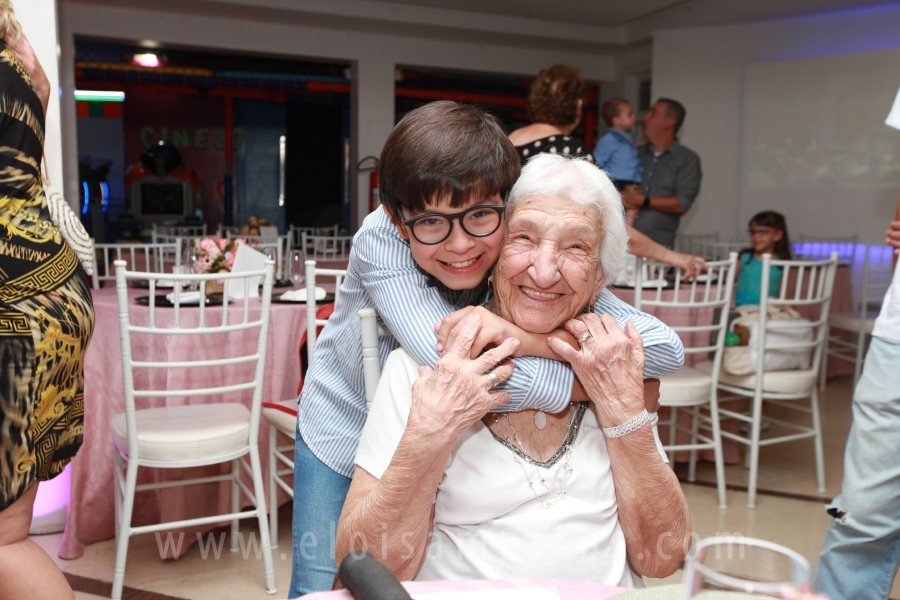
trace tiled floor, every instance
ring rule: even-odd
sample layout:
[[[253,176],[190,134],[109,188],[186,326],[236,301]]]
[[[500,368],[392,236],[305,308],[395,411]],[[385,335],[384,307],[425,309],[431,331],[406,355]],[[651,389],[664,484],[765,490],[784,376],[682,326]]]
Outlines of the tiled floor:
[[[821,400],[825,444],[827,493],[817,493],[812,441],[805,440],[763,448],[761,452],[757,509],[746,509],[746,491],[747,473],[742,465],[727,466],[725,475],[730,487],[727,510],[717,508],[714,470],[711,464],[700,464],[695,484],[685,482],[683,488],[691,508],[693,530],[702,538],[725,532],[770,540],[797,550],[815,565],[829,519],[823,505],[839,492],[843,468],[843,450],[849,428],[852,384],[848,377],[831,380]],[[273,598],[265,594],[262,561],[250,552],[246,559],[241,552],[231,553],[226,546],[217,558],[212,551],[204,558],[196,543],[176,561],[163,562],[158,559],[157,541],[153,535],[132,538],[125,585],[151,594],[132,593],[131,598],[186,599]],[[78,599],[97,599],[111,580],[114,560],[114,541],[110,540],[89,546],[82,558],[70,562],[55,558],[62,534],[34,537],[70,577]],[[279,547],[273,552],[278,598],[285,598],[290,576],[290,529],[282,525],[279,537]],[[650,585],[680,581],[681,571],[666,580],[648,580]],[[289,523],[291,509],[287,505],[281,509],[281,523]],[[895,583],[891,598],[900,598],[900,584]],[[253,529],[251,521],[245,521],[241,529],[248,533]],[[677,471],[684,478],[688,472],[680,464]],[[773,409],[770,416],[782,416]]]

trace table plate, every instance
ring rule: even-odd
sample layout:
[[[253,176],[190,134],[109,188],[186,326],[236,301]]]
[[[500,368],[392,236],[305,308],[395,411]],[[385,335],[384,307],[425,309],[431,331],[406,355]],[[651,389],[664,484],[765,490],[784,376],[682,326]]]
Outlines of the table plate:
[[[174,280],[157,280],[156,285],[156,289],[174,289]],[[149,289],[149,281],[144,279],[139,280],[134,280],[130,281],[131,287],[142,289]]]
[[[206,300],[206,306],[219,306],[223,304],[223,300],[224,294],[217,293],[207,295]],[[174,303],[169,300],[165,295],[156,295],[155,307],[175,307]],[[149,306],[151,296],[141,296],[135,298],[135,303],[145,306]],[[182,301],[180,306],[199,306],[199,300],[194,302],[188,302]]]
[[[306,304],[306,300],[284,300],[279,297],[275,297],[273,294],[272,301],[273,303],[286,304]],[[327,293],[325,297],[321,300],[317,300],[317,303],[330,303],[335,301],[335,294],[331,293]]]

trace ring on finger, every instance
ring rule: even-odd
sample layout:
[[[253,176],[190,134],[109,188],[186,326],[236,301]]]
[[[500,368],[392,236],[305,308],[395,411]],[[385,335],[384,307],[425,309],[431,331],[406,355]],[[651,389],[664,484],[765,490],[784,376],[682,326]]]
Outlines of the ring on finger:
[[[499,378],[495,372],[492,371],[488,374],[492,382],[492,387],[496,387],[500,383],[500,379]]]
[[[593,336],[592,335],[589,331],[587,331],[580,335],[578,339],[581,344],[583,344],[589,339]]]

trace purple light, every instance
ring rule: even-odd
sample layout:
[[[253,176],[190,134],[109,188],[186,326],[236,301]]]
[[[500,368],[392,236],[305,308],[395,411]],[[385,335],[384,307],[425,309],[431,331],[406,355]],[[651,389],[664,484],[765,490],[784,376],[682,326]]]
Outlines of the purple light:
[[[146,53],[134,55],[133,62],[137,65],[150,68],[155,68],[161,65],[160,61],[157,55],[152,53]]]

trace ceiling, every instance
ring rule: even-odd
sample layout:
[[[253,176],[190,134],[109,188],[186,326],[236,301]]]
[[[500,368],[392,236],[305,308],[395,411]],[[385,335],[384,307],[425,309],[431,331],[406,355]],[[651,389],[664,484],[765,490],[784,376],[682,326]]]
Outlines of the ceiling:
[[[689,0],[568,0],[564,2],[548,2],[544,0],[395,0],[396,3],[467,11],[584,24],[607,27],[615,27],[670,7],[684,3]]]
[[[482,43],[486,40],[499,45],[614,55],[649,45],[654,30],[722,25],[804,16],[841,11],[869,10],[884,5],[897,5],[900,0],[566,0],[551,2],[547,0],[154,0],[152,7],[156,11],[198,14],[327,28],[338,30],[367,32],[400,37],[421,37]],[[66,3],[86,3],[147,9],[147,0],[59,0]]]

